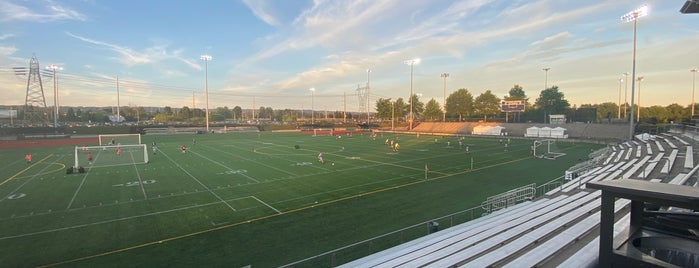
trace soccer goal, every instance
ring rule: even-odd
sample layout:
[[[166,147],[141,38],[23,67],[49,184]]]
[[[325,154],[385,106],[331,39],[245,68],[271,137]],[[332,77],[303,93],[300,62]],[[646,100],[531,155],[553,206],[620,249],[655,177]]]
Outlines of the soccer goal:
[[[126,145],[141,144],[141,134],[103,134],[98,136],[99,140],[99,146],[116,145]]]
[[[556,141],[551,139],[546,140],[535,140],[532,149],[534,157],[549,159],[554,160],[559,157],[566,155],[565,153],[559,151],[556,145]],[[537,150],[539,146],[546,144],[546,151],[539,154],[537,154]],[[539,149],[540,151],[544,150]]]
[[[145,144],[130,145],[126,145],[114,146],[110,145],[106,146],[89,146],[75,147],[75,156],[73,168],[88,167],[105,167],[125,165],[144,164],[149,162],[147,147]]]

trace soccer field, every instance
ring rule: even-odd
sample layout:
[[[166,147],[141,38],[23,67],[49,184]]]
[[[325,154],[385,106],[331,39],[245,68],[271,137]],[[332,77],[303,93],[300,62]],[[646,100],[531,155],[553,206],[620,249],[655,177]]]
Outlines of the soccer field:
[[[375,140],[366,135],[336,137],[289,133],[236,133],[204,135],[142,136],[143,142],[148,145],[150,163],[90,168],[86,159],[79,159],[86,168],[86,173],[66,174],[65,168],[74,165],[74,146],[65,146],[0,150],[0,262],[3,267],[59,266],[185,266],[272,267],[292,262],[408,226],[479,205],[486,197],[532,183],[541,184],[561,176],[568,167],[587,159],[588,154],[604,145],[577,142],[557,141],[554,148],[568,154],[555,160],[536,159],[531,156],[532,139],[465,137],[461,146],[456,137],[379,134]],[[132,150],[115,157],[112,151],[93,150],[95,165],[102,159],[131,156]],[[397,153],[384,144],[387,138],[398,140],[400,148]],[[30,165],[23,159],[27,152],[34,156]],[[151,142],[157,142],[157,154],[150,152]],[[318,162],[319,151],[323,153],[325,164]],[[186,153],[181,152],[181,145],[187,145]]]

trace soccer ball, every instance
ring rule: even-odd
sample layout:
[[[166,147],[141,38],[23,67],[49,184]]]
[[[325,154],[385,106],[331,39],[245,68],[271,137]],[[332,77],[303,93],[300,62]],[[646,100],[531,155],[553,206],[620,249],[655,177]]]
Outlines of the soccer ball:
[[[330,165],[334,166],[336,164],[334,162]]]

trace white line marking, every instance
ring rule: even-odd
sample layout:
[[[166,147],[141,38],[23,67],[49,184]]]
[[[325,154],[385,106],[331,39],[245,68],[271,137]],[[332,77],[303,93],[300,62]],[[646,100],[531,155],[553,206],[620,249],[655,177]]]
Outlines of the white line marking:
[[[148,199],[148,197],[145,190],[143,182],[137,167],[135,161],[133,154],[130,150],[129,152],[130,153],[132,160],[133,166],[136,172],[138,178],[139,184],[145,199]]]
[[[251,197],[264,205],[272,209],[278,213],[279,214],[281,214],[281,212],[275,208],[270,205],[266,203],[254,196],[249,196]]]
[[[213,163],[223,167],[229,170],[229,171],[233,171],[234,170],[229,167],[211,159],[201,154],[200,154],[193,151],[191,152]],[[243,173],[236,173],[243,176],[247,178],[256,182],[256,183],[260,183],[261,182]]]
[[[189,172],[176,162],[167,154],[164,152],[161,154],[165,156],[173,163],[184,172],[197,182],[209,192],[214,196],[221,201],[233,211],[238,211],[234,208],[218,195],[215,193],[199,180]]]

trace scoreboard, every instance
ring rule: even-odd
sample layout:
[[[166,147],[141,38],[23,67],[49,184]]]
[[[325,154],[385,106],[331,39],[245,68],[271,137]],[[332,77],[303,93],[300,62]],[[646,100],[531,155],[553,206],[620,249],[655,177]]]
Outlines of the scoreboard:
[[[526,101],[524,100],[518,100],[506,101],[504,100],[501,102],[502,112],[524,112],[525,110],[525,105]]]

